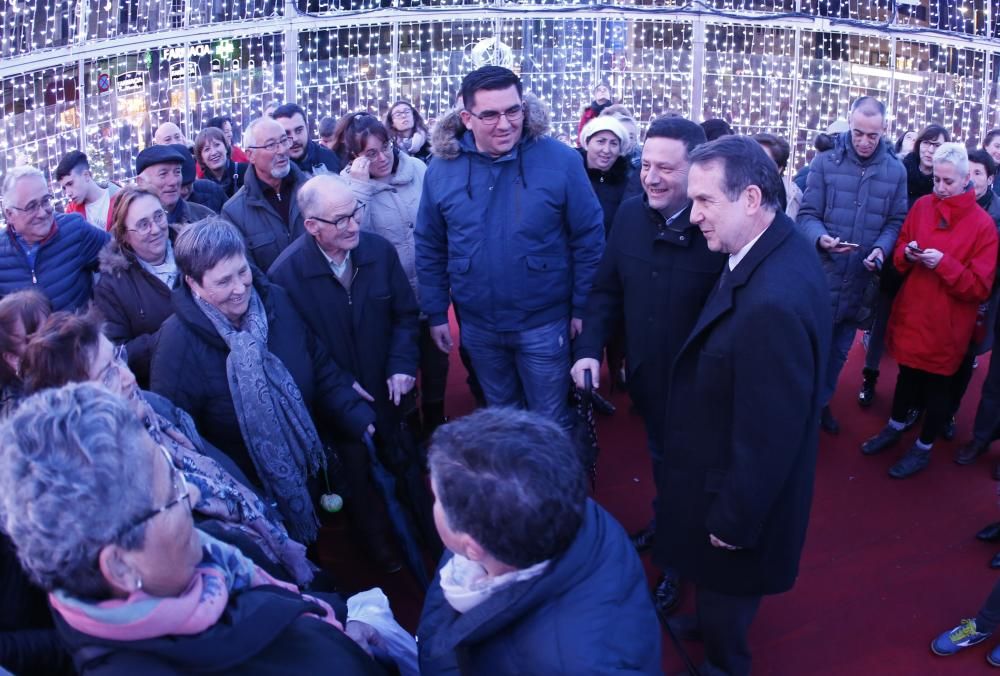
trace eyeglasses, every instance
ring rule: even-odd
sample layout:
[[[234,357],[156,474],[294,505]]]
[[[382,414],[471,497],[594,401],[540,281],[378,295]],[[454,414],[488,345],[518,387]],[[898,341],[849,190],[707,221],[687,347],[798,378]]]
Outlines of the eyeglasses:
[[[116,347],[113,353],[111,361],[99,371],[97,379],[106,387],[112,390],[116,384],[116,380],[119,375],[122,368],[127,368],[127,352],[124,344]]]
[[[167,213],[161,209],[154,212],[151,218],[145,218],[140,220],[136,223],[134,228],[125,228],[131,232],[135,232],[141,235],[148,235],[154,226],[161,227],[167,221]]]
[[[334,226],[338,230],[343,230],[347,228],[351,221],[358,222],[362,219],[367,205],[359,202],[353,213],[349,215],[343,216],[334,221],[315,216],[309,217],[313,220],[319,221],[326,224]]]
[[[47,194],[39,198],[30,202],[24,207],[18,207],[11,205],[7,205],[12,209],[26,213],[35,213],[40,209],[47,211],[52,209],[53,194]]]
[[[249,149],[263,149],[269,152],[275,152],[279,146],[285,148],[290,147],[292,143],[292,139],[286,136],[278,140],[273,140],[264,145],[252,146],[246,147]]]
[[[158,446],[171,470],[171,479],[174,489],[174,499],[159,508],[152,509],[126,524],[115,533],[114,541],[119,540],[131,530],[140,526],[160,514],[169,510],[182,502],[187,502],[188,512],[193,511],[190,499],[190,489],[183,472],[178,470],[166,448],[162,444]]]
[[[495,126],[499,121],[501,117],[505,117],[510,123],[515,123],[521,120],[524,114],[524,108],[523,104],[518,104],[501,112],[490,110],[485,111],[481,113],[475,113],[471,111],[467,111],[469,114],[478,119],[486,126]]]
[[[410,116],[412,112],[407,108],[400,108],[392,112],[391,116],[395,118]]]
[[[923,141],[921,145],[928,148],[932,150],[938,149],[942,144],[942,142],[932,141]]]
[[[391,142],[387,142],[379,149],[371,149],[362,153],[362,156],[366,158],[370,161],[375,161],[379,155],[387,155],[391,152],[392,146]]]

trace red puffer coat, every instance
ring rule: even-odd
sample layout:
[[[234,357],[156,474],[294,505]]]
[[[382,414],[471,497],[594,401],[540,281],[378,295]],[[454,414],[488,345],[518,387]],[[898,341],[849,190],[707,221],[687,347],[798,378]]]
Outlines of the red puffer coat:
[[[997,266],[998,234],[992,218],[976,203],[974,191],[970,189],[963,194],[944,199],[932,194],[920,198],[912,207],[903,225],[895,247],[893,262],[905,279],[893,306],[887,333],[888,348],[899,364],[931,373],[949,376],[956,372],[971,343],[978,305],[989,297]],[[910,262],[904,255],[907,243],[914,241],[923,249],[937,249],[945,255],[933,270],[918,262]]]

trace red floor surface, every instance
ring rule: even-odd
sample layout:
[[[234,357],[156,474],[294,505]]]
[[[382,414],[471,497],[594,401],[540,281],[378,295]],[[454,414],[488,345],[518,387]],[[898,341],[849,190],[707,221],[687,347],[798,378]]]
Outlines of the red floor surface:
[[[856,342],[832,406],[843,428],[839,437],[822,434],[812,515],[798,583],[790,593],[765,599],[750,634],[755,674],[796,675],[881,674],[919,675],[995,673],[984,660],[995,639],[947,659],[930,654],[930,639],[965,617],[973,616],[997,578],[986,564],[1000,546],[976,542],[973,533],[992,520],[999,520],[996,483],[989,478],[992,461],[1000,458],[996,450],[971,467],[959,467],[952,462],[953,451],[969,436],[989,358],[981,359],[958,419],[958,436],[954,442],[937,442],[930,468],[908,480],[889,479],[887,469],[912,441],[917,432],[910,431],[899,448],[871,458],[860,455],[859,444],[887,421],[896,368],[886,356],[874,407],[864,411],[855,404],[864,349]],[[642,526],[651,516],[652,482],[641,422],[628,411],[627,395],[615,394],[616,415],[598,420],[601,449],[596,497],[630,531]],[[324,528],[321,544],[322,563],[333,571],[348,590],[378,585],[385,590],[402,625],[414,630],[421,602],[419,589],[406,572],[387,577],[375,573],[354,550],[340,515]],[[449,383],[448,416],[455,417],[471,411],[472,403],[456,353]],[[663,636],[663,668],[668,675],[684,669],[669,638]],[[693,594],[686,588],[680,612],[693,608]],[[696,663],[702,658],[698,644],[685,644]],[[646,557],[645,561],[651,585],[657,575]]]

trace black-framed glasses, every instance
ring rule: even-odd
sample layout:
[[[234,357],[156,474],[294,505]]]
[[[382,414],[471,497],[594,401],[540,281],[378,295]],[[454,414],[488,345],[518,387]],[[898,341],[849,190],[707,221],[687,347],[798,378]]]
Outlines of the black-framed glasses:
[[[154,508],[144,513],[139,517],[128,522],[116,532],[114,540],[118,541],[130,531],[140,526],[158,515],[171,509],[182,502],[187,502],[188,512],[192,511],[192,506],[190,498],[190,489],[183,472],[178,469],[168,451],[161,443],[159,448],[171,471],[171,479],[174,490],[174,498],[159,508]]]
[[[500,118],[505,117],[511,123],[515,123],[521,120],[524,115],[524,108],[523,104],[518,104],[503,111],[498,111],[488,110],[481,113],[475,113],[471,111],[467,111],[469,114],[478,119],[486,126],[494,126],[499,123]]]
[[[395,118],[399,118],[413,115],[410,109],[405,107],[400,107],[392,112],[391,117]]]
[[[161,209],[154,212],[152,217],[140,219],[136,224],[134,228],[125,228],[131,232],[135,232],[141,235],[148,235],[154,226],[162,227],[167,220],[167,215],[165,211]]]
[[[50,210],[52,209],[52,202],[55,197],[51,194],[47,194],[39,198],[30,202],[23,207],[17,207],[13,205],[7,205],[12,209],[26,213],[36,213],[39,209]]]
[[[117,346],[113,352],[112,358],[107,365],[103,367],[97,375],[97,380],[106,387],[110,389],[114,388],[121,369],[127,367],[127,352],[124,344]]]
[[[356,208],[352,214],[343,216],[335,220],[330,220],[315,216],[308,217],[314,220],[333,226],[339,230],[343,230],[347,228],[352,220],[359,223],[363,217],[367,204],[359,202]]]
[[[931,141],[923,141],[921,145],[935,151],[943,144],[943,142]]]
[[[285,136],[278,140],[273,140],[264,145],[248,146],[248,149],[263,149],[269,152],[275,152],[279,146],[286,148],[290,147],[293,142],[291,138],[287,136]]]
[[[375,161],[379,155],[387,155],[391,152],[392,146],[391,142],[386,142],[378,149],[371,149],[362,153],[362,156],[371,161]]]

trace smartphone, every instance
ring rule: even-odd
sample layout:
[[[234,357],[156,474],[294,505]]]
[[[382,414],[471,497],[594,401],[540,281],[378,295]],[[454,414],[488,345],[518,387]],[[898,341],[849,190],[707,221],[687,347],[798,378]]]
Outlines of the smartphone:
[[[843,241],[838,244],[839,247],[847,247],[856,249],[860,247],[860,245],[861,244]]]
[[[919,254],[923,254],[925,250],[919,247],[907,244],[907,248],[913,252]]]

